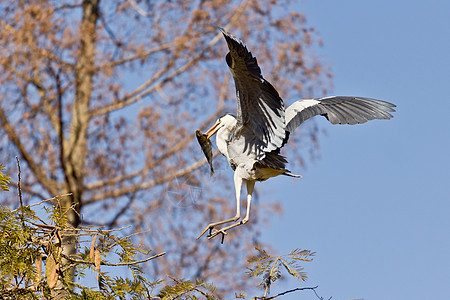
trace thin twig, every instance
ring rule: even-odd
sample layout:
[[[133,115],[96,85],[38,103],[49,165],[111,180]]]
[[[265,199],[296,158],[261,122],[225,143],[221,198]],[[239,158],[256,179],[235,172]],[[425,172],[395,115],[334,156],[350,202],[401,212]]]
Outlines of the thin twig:
[[[17,183],[19,195],[20,206],[22,209],[23,205],[23,202],[21,188],[21,172],[19,160],[18,156],[16,156],[17,165],[18,169],[18,183]]]
[[[316,296],[317,294],[315,291],[316,287],[317,288],[319,287],[317,286],[313,287],[309,287],[297,288],[282,292],[278,294],[267,298],[264,295],[263,297],[255,296],[252,300],[262,299],[260,300],[269,300],[274,299],[283,295],[293,292],[303,290],[312,290],[315,292]],[[318,295],[319,299],[321,299],[323,298],[320,298]]]
[[[100,65],[98,68],[99,70],[107,68],[112,68],[137,59],[143,59],[148,56],[157,52],[158,52],[169,49],[177,44],[173,42],[168,42],[170,43],[163,44],[157,47],[153,48],[141,53],[136,54],[120,59],[110,62],[105,63],[104,65]]]
[[[131,193],[130,199],[129,199],[127,204],[122,207],[116,214],[109,223],[108,226],[110,228],[114,226],[119,218],[128,211],[129,208],[136,198],[137,193],[133,193],[132,195]]]
[[[142,9],[136,2],[135,0],[128,0],[128,1],[139,14],[145,17],[151,16],[150,15],[150,14]]]
[[[131,234],[127,236],[125,236],[125,239],[128,239],[136,235],[139,235],[150,231],[150,229],[142,232],[138,232]],[[109,247],[111,248],[117,245],[119,243],[116,241]],[[151,251],[150,249],[149,253]]]
[[[61,215],[59,219],[55,221],[55,223],[59,223],[67,214],[70,210],[73,210],[80,218],[80,215],[75,208],[78,203],[72,203],[65,211],[61,213]],[[58,201],[58,208],[59,208],[61,212],[62,207],[63,208],[60,204],[60,201]],[[60,200],[59,197],[58,200]]]
[[[319,300],[323,300],[323,297],[320,297],[317,293],[315,289],[313,289],[313,291]],[[329,296],[331,297],[326,300],[331,300],[332,298],[332,296]]]
[[[107,233],[115,231],[120,231],[124,229],[130,228],[132,225],[128,225],[120,228],[110,229],[96,229],[76,228],[72,228],[66,230],[73,231],[84,232],[86,233],[74,233],[72,234],[64,232],[64,236],[75,236],[90,235],[93,233],[103,236],[105,236],[106,235],[99,232],[99,231]],[[39,224],[32,222],[28,222],[31,224],[37,227],[46,229],[63,231],[65,230],[61,227],[54,225],[50,225],[46,224],[43,220],[39,219],[44,224]],[[143,232],[139,232],[138,234],[139,234]]]
[[[150,229],[143,231],[134,233],[124,237],[126,238],[127,239],[128,239],[136,235],[138,235],[150,232],[151,230]]]
[[[102,260],[101,265],[112,266],[128,266],[143,263],[156,258],[162,256],[166,254],[166,252],[162,252],[160,253],[144,259],[135,261],[118,263],[108,263],[103,261]],[[78,259],[74,259],[62,253],[61,252],[61,256],[69,260],[74,263],[78,263],[85,264],[94,265],[94,262],[83,260]]]
[[[39,205],[43,203],[58,199],[58,198],[67,197],[65,196],[70,196],[73,194],[71,193],[67,193],[65,194],[57,195],[57,196],[47,199],[41,201],[30,205],[27,207],[30,207],[31,209],[31,207]]]
[[[133,225],[128,225],[130,226],[124,226],[124,227],[106,230],[100,229],[93,229],[77,228],[71,227],[73,228],[67,229],[71,231],[85,232],[84,234],[82,233],[76,233],[72,234],[68,233],[64,233],[65,236],[75,236],[90,235],[93,233],[97,234],[101,236],[105,236],[106,235],[99,232],[99,231],[108,233],[114,231],[119,231],[130,227]],[[57,229],[62,230],[62,228],[57,226],[54,226],[56,230]]]
[[[269,276],[267,280],[268,284],[267,282],[264,295],[264,299],[266,297],[270,287],[272,276],[273,270],[274,272],[276,265],[277,267],[278,261],[282,260],[278,256],[275,261],[272,265],[272,267],[269,273]]]
[[[80,231],[95,233],[101,235],[102,235],[99,231],[108,233],[111,232],[116,231],[120,231],[124,229],[130,228],[133,225],[127,225],[129,226],[124,226],[120,228],[108,229],[101,229],[99,228],[95,229],[77,228],[71,228],[71,230]]]
[[[17,184],[19,196],[20,205],[21,213],[21,218],[22,228],[24,228],[25,230],[24,214],[23,210],[22,210],[24,206],[23,205],[22,193],[21,188],[21,172],[19,160],[18,156],[16,156],[17,165],[18,169],[18,182]]]
[[[36,198],[42,199],[46,199],[46,197],[42,194],[36,191],[35,191],[31,188],[26,185],[24,186],[22,186],[22,191],[27,193],[27,194]],[[13,181],[11,181],[10,184],[12,186],[16,188],[17,188],[17,182]]]

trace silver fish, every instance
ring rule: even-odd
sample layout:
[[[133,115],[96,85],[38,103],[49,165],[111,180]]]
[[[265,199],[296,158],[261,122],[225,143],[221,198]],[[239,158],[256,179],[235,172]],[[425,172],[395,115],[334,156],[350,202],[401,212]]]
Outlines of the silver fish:
[[[213,167],[212,160],[212,149],[211,142],[207,137],[207,135],[203,133],[199,130],[197,130],[196,133],[196,137],[199,143],[204,154],[205,155],[210,166],[211,172],[211,174],[215,174]]]

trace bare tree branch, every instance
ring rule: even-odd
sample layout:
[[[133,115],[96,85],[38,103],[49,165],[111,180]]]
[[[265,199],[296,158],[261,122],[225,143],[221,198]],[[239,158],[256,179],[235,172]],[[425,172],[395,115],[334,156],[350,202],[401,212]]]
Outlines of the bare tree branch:
[[[3,109],[0,106],[0,120],[3,128],[6,132],[11,140],[19,151],[21,155],[27,163],[30,168],[34,174],[38,182],[46,189],[50,192],[54,194],[58,194],[58,183],[55,181],[48,178],[43,171],[43,170],[34,160],[29,152],[25,148],[21,141],[16,132],[11,125]]]
[[[67,68],[72,69],[74,68],[74,65],[65,61],[61,59],[56,55],[50,51],[49,50],[40,48],[34,45],[30,45],[31,49],[33,52],[38,54]],[[12,33],[17,33],[16,29],[4,21],[4,20],[0,19],[0,24],[3,28],[1,29],[8,31]]]
[[[125,175],[110,179],[103,180],[86,185],[86,189],[91,190],[100,188],[109,185],[111,185],[143,175],[166,159],[177,152],[184,147],[193,139],[191,136],[186,136],[175,144],[172,148],[167,151],[162,155],[158,157],[156,161],[149,163],[142,169]],[[205,127],[216,119],[223,110],[226,97],[226,93],[228,84],[230,79],[230,75],[226,75],[221,86],[217,108],[216,113],[212,115],[201,124],[200,129]]]
[[[153,77],[143,84],[130,94],[123,98],[107,106],[91,111],[90,116],[91,118],[96,116],[105,114],[122,108],[132,104],[142,99],[148,95],[159,89],[168,82],[172,80],[177,76],[185,71],[192,66],[196,64],[206,51],[216,44],[221,39],[221,34],[217,33],[203,49],[190,60],[167,76],[163,80],[158,82],[147,90],[147,88],[158,80],[169,68],[170,63],[164,68],[157,72]],[[250,1],[243,1],[239,8],[235,12],[228,23],[223,27],[226,29],[239,20],[239,18]]]
[[[148,50],[144,52],[140,52],[134,55],[121,59],[116,60],[105,64],[98,67],[99,70],[103,69],[115,67],[138,59],[144,59],[149,56],[153,54],[161,51],[166,50],[177,45],[175,42],[170,42],[154,48]]]
[[[204,158],[187,167],[176,171],[168,175],[161,177],[157,179],[153,179],[147,182],[137,185],[120,189],[115,190],[98,195],[84,202],[85,205],[94,203],[103,199],[113,197],[113,198],[122,196],[130,193],[134,193],[138,191],[147,189],[174,179],[174,178],[182,176],[188,174],[197,169],[206,163],[207,163],[206,158]],[[215,151],[213,155],[216,155],[220,152]]]
[[[44,88],[40,77],[40,73],[39,68],[35,65],[34,72],[34,81],[38,83],[36,86],[37,89],[47,116],[56,132],[62,131],[61,125],[61,121],[58,114],[56,113],[56,109],[54,105],[50,102],[53,100],[48,97],[46,93],[46,89]],[[62,90],[59,82],[57,82],[57,97],[60,98],[62,97]],[[50,66],[48,68],[56,78],[56,75],[53,71]],[[58,81],[60,79],[54,78]]]

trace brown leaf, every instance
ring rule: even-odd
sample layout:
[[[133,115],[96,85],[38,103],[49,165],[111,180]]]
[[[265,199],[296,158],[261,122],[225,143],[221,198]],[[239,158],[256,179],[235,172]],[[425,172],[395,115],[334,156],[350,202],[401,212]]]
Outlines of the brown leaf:
[[[40,254],[36,257],[35,262],[35,269],[36,273],[35,280],[36,285],[38,285],[41,279],[42,267],[42,258]]]
[[[54,260],[53,255],[49,255],[47,258],[46,263],[46,273],[47,283],[50,289],[52,289],[55,287],[58,280],[59,263],[58,263]]]
[[[99,250],[95,250],[95,266],[98,272],[100,272],[101,257],[100,252]]]
[[[90,252],[89,256],[91,261],[94,262],[94,258],[95,244],[96,239],[97,235],[96,234],[93,238],[92,242],[91,243]]]

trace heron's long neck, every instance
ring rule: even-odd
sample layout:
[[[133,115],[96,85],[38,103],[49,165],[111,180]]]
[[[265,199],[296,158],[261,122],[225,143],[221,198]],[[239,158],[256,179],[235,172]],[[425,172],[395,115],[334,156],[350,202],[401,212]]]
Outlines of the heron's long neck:
[[[223,127],[217,131],[216,138],[216,144],[218,149],[220,153],[226,157],[227,159],[229,158],[228,153],[228,146],[227,142],[230,134],[231,134],[231,129],[226,127]]]

